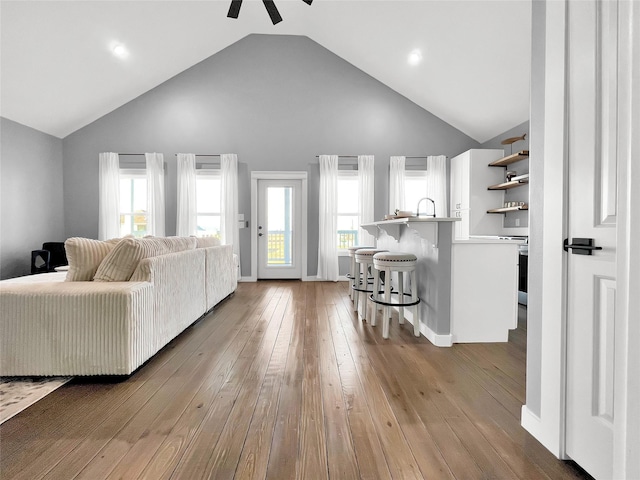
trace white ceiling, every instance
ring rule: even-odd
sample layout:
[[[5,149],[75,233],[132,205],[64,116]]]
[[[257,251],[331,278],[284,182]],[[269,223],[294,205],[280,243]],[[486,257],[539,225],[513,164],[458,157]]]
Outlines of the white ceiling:
[[[2,0],[0,4],[1,37],[0,115],[61,138],[66,136],[251,33],[305,35],[478,141],[483,142],[529,119],[529,101],[531,0],[315,0],[311,6],[300,0],[274,0],[284,20],[273,27],[261,0],[244,0],[238,21],[226,18],[230,0],[119,1],[113,0],[58,1]],[[131,53],[126,60],[115,58],[110,51],[116,42],[124,43]],[[419,66],[409,66],[406,56],[415,48],[422,49],[424,60]]]

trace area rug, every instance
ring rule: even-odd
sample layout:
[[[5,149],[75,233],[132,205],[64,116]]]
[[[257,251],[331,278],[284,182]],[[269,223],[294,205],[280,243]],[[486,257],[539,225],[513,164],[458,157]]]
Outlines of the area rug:
[[[0,425],[20,412],[66,383],[74,377],[0,377]]]

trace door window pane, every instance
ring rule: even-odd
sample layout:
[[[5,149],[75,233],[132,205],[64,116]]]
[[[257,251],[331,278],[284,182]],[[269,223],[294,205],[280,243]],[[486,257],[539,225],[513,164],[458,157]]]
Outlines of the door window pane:
[[[292,239],[293,235],[292,214],[292,187],[267,187],[267,237],[268,242],[267,261],[268,265],[292,266],[293,250]]]

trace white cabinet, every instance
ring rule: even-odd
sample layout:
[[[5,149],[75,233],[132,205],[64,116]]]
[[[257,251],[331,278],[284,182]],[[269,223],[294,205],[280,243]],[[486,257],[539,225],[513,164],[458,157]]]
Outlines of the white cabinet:
[[[453,343],[482,342],[508,342],[509,330],[517,328],[517,298],[518,244],[513,241],[495,241],[472,239],[468,241],[454,242],[452,246],[451,311],[451,334]]]
[[[450,216],[463,219],[455,225],[455,239],[468,239],[470,235],[498,235],[502,233],[502,216],[491,215],[486,212],[495,206],[502,198],[501,194],[487,189],[488,185],[496,184],[502,182],[504,173],[501,169],[489,168],[489,163],[503,157],[503,149],[472,149],[451,159],[450,164]]]

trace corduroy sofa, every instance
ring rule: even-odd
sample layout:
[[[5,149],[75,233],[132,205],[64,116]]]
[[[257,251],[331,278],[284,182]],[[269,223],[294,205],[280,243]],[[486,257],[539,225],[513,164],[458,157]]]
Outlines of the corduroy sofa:
[[[125,275],[131,275],[125,282],[118,278],[117,269],[102,273],[102,281],[96,280],[107,258],[101,262],[93,280],[68,281],[75,267],[70,254],[70,272],[48,273],[0,282],[0,376],[102,375],[129,375],[164,346],[236,289],[238,268],[230,245],[196,248],[196,240],[182,240],[179,252],[164,247],[146,252]],[[149,249],[145,239],[124,239],[128,247]],[[156,241],[171,244],[170,239]]]

